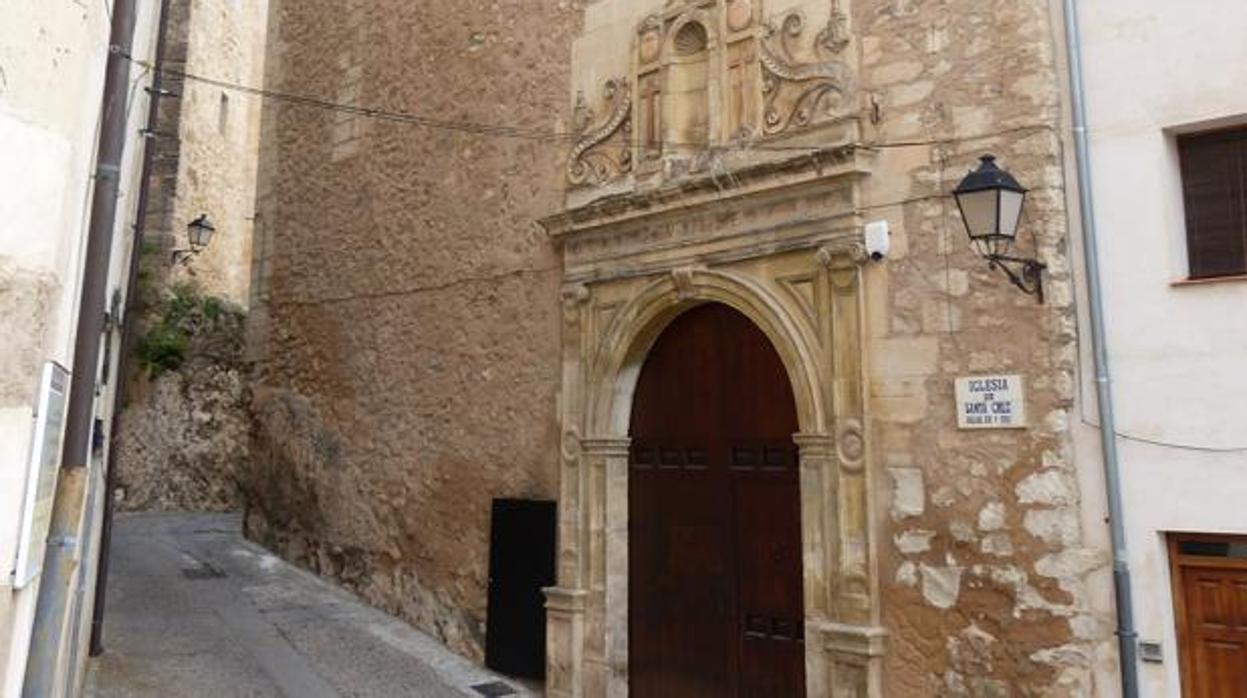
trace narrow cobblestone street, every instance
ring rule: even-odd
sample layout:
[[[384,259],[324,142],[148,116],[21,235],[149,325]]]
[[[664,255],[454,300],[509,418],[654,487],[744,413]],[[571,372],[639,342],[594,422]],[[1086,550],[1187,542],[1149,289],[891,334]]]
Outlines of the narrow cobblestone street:
[[[490,695],[530,695],[513,681],[503,679],[446,650],[438,642],[403,623],[359,602],[356,598],[284,562],[241,537],[238,515],[145,514],[120,517],[115,532],[105,631],[105,654],[90,663],[86,695],[96,698],[216,698],[286,696],[297,698],[364,696],[416,696],[433,698]],[[473,690],[491,683],[492,690]]]

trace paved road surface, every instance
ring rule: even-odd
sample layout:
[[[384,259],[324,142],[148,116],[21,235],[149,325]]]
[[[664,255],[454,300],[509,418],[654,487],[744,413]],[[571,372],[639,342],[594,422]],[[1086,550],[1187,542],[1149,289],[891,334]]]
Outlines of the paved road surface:
[[[240,537],[238,515],[143,514],[119,517],[115,531],[105,631],[105,655],[90,662],[86,694],[90,698],[331,698],[362,697],[481,698],[474,686],[503,681],[519,695],[531,695],[513,681],[504,680],[447,651],[438,642],[395,619],[360,603],[356,598],[280,560]]]

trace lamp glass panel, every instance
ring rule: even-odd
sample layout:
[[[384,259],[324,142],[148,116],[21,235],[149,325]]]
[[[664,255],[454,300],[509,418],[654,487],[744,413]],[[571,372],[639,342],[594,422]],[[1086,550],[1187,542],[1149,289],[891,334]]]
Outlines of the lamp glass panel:
[[[996,190],[981,190],[957,195],[957,197],[970,238],[980,238],[996,234],[998,197]]]
[[[1025,195],[1024,193],[1005,190],[1000,191],[1000,234],[1010,238],[1016,238],[1022,211]]]
[[[202,225],[191,225],[189,229],[189,235],[190,241],[193,245],[201,247],[206,247],[210,241],[215,230],[210,227]]]

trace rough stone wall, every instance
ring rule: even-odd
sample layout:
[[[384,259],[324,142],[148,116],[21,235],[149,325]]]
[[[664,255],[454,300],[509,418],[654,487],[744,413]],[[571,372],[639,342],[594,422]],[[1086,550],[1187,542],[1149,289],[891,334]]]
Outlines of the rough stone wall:
[[[879,470],[876,481],[884,623],[890,634],[885,669],[886,695],[1061,696],[1105,695],[1113,688],[1092,686],[1090,668],[1099,647],[1111,640],[1111,615],[1094,606],[1085,583],[1088,573],[1107,564],[1107,551],[1084,548],[1069,422],[1074,396],[1076,344],[1060,134],[1062,119],[1057,36],[1046,0],[1012,0],[988,3],[855,0],[852,14],[858,36],[865,112],[876,126],[867,140],[880,144],[880,160],[865,203],[870,217],[887,218],[898,233],[893,258],[867,275],[871,310],[871,389]],[[993,153],[1030,190],[1019,251],[1047,262],[1045,306],[1016,290],[972,252],[954,202],[946,196],[983,153]],[[1029,426],[1025,431],[969,432],[955,430],[953,383],[958,376],[1022,372],[1027,378]]]
[[[262,379],[256,393],[256,465],[249,491],[248,533],[288,557],[346,583],[374,603],[437,634],[456,650],[476,657],[482,652],[490,501],[493,497],[554,497],[560,313],[557,304],[560,261],[534,221],[560,206],[565,145],[434,129],[304,107],[270,105],[265,114],[250,349]],[[568,132],[569,45],[581,18],[577,2],[275,2],[271,12],[268,89],[464,122],[519,124],[546,131]]]
[[[241,483],[250,463],[250,405],[249,372],[242,358],[245,316],[235,308],[224,307],[214,298],[205,302],[196,294],[196,304],[179,312],[174,322],[188,340],[182,364],[172,371],[149,365],[138,365],[127,391],[129,402],[120,419],[117,458],[121,465],[118,475],[119,508],[129,511],[237,511],[243,509]],[[214,309],[205,313],[205,304]],[[166,316],[163,326],[171,324]]]
[[[165,69],[154,140],[149,141],[154,153],[149,181],[149,204],[144,223],[144,243],[139,304],[143,332],[153,326],[163,298],[172,285],[192,283],[202,292],[245,306],[249,299],[251,243],[254,216],[261,100],[253,95],[208,84],[185,74],[241,85],[262,84],[267,1],[241,3],[236,0],[175,0],[170,3],[166,30]],[[237,476],[246,457],[249,418],[243,380],[246,371],[237,358],[194,357],[185,365],[154,379],[143,369],[131,372],[131,390],[122,419],[117,476],[126,509],[224,510],[241,508]],[[218,230],[207,249],[184,264],[171,264],[172,250],[187,248],[186,224],[206,213]]]
[[[258,96],[191,79],[181,84],[181,116],[178,130],[180,158],[173,232],[185,243],[185,225],[202,214],[208,214],[218,230],[209,247],[188,266],[204,290],[245,306],[249,299],[251,245],[254,225],[257,158],[262,101]],[[267,0],[189,0],[186,33],[185,72],[235,85],[256,86],[262,83],[266,36]]]
[[[154,152],[144,236],[150,247],[143,269],[153,279],[168,282],[193,280],[206,291],[243,306],[249,302],[250,264],[262,99],[245,92],[207,83],[194,77],[243,86],[262,85],[268,1],[206,0],[173,0],[169,5],[162,89],[168,94],[160,99],[155,138],[149,142]],[[171,250],[187,248],[186,224],[206,213],[218,231],[207,248],[185,265],[169,265]]]

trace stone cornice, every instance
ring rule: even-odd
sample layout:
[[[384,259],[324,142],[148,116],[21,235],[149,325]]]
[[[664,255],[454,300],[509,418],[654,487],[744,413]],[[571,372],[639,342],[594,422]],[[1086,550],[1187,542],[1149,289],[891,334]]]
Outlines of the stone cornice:
[[[703,174],[650,189],[640,189],[604,196],[580,206],[575,206],[539,221],[553,240],[561,244],[574,237],[681,215],[703,212],[726,201],[755,203],[759,200],[782,199],[804,194],[831,181],[865,175],[872,170],[874,150],[850,144],[810,151],[800,156],[765,162],[730,171],[730,175]]]

